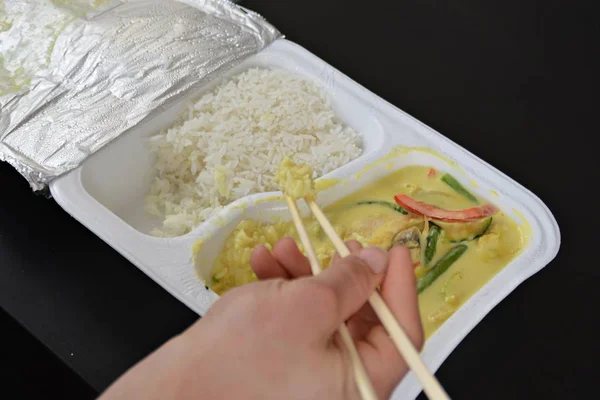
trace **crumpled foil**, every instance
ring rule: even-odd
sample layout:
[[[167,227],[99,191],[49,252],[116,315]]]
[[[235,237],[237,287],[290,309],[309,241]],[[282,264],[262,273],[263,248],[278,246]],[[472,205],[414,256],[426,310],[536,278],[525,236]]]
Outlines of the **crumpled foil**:
[[[34,190],[45,189],[51,180],[79,166],[86,158],[147,117],[155,110],[179,99],[183,95],[211,78],[214,74],[231,67],[263,49],[282,35],[262,17],[227,0],[136,0],[124,1],[102,0],[0,0],[0,160],[8,161],[27,179]]]

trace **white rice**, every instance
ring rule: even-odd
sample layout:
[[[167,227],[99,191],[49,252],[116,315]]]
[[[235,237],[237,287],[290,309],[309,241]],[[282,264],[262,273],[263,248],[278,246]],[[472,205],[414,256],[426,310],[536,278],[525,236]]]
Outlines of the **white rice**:
[[[276,169],[286,154],[296,163],[306,163],[313,167],[317,178],[357,158],[362,152],[360,137],[353,129],[345,125],[336,117],[325,93],[315,84],[287,71],[256,68],[241,73],[189,106],[186,120],[149,139],[151,148],[157,155],[156,166],[157,174],[146,200],[146,211],[164,219],[161,229],[154,229],[150,234],[167,237],[183,235],[212,216],[228,204],[249,194],[279,190],[273,180]]]

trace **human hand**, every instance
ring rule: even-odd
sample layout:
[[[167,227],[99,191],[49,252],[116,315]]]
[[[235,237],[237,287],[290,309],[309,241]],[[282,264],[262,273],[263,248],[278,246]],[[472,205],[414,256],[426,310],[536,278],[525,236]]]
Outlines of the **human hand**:
[[[367,372],[379,397],[388,398],[395,387],[409,369],[368,302],[367,299],[380,284],[381,294],[386,303],[419,351],[424,343],[424,335],[418,310],[418,303],[413,266],[408,249],[400,246],[394,248],[387,253],[377,248],[364,249],[356,240],[345,243],[354,257],[342,260],[336,255],[331,266],[323,274],[328,272],[334,275],[332,288],[341,292],[337,297],[340,302],[349,304],[350,314],[342,312],[348,327]],[[308,259],[301,254],[293,240],[287,238],[277,243],[272,253],[264,247],[259,247],[254,251],[251,262],[253,268],[259,279],[292,279],[312,275]],[[355,385],[351,363],[345,347],[335,334],[332,339],[337,352],[346,353],[344,360],[346,373],[345,380]],[[383,265],[384,269],[372,275],[361,261],[378,270]],[[353,385],[352,396],[337,398],[358,398],[358,393]],[[336,317],[323,315],[325,320]],[[353,297],[344,301],[344,296]]]
[[[103,394],[104,399],[131,398],[193,398],[212,399],[233,398],[256,399],[358,399],[351,360],[337,333],[340,324],[346,322],[371,381],[379,397],[387,399],[407,370],[406,364],[366,300],[379,285],[383,299],[418,349],[423,345],[423,332],[419,317],[415,279],[408,250],[402,247],[393,248],[389,253],[375,248],[362,249],[356,241],[347,243],[353,254],[342,259],[335,257],[332,265],[316,277],[310,276],[310,265],[292,239],[282,239],[271,252],[262,246],[254,250],[251,262],[253,269],[261,281],[228,291],[211,308],[203,318],[134,367]]]

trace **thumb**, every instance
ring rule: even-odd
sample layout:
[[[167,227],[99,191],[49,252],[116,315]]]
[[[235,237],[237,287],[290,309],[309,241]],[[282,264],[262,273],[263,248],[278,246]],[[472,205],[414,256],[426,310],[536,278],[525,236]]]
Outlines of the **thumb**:
[[[333,291],[334,297],[335,323],[332,328],[337,329],[341,323],[348,319],[361,308],[383,280],[388,264],[388,252],[376,247],[369,247],[360,250],[335,262],[321,273],[313,278]]]

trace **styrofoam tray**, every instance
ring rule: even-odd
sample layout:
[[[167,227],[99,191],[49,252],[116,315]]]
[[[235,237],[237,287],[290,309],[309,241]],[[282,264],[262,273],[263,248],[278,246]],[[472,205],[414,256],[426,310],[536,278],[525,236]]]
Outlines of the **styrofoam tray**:
[[[520,255],[474,295],[429,338],[422,353],[423,359],[431,370],[435,371],[464,337],[486,314],[518,285],[550,262],[557,254],[560,244],[560,232],[555,219],[547,208],[536,196],[513,180],[451,141],[364,88],[303,48],[285,39],[281,39],[189,97],[193,98],[214,88],[222,79],[254,66],[284,68],[318,82],[328,92],[338,116],[362,135],[364,151],[359,158],[323,177],[340,178],[343,182],[319,194],[318,201],[324,206],[348,194],[367,183],[406,165],[431,165],[443,171],[450,171],[479,195],[492,201],[518,222],[527,221],[531,228],[531,236],[527,245]],[[156,113],[151,120],[139,125],[88,159],[83,165],[52,182],[50,186],[53,197],[65,210],[114,248],[174,296],[202,316],[219,296],[206,288],[198,275],[207,277],[213,260],[227,235],[242,218],[270,219],[275,216],[290,218],[284,202],[275,200],[255,201],[272,197],[275,193],[253,195],[231,204],[223,212],[186,235],[174,238],[154,238],[145,233],[160,225],[161,220],[145,213],[143,205],[152,177],[153,158],[147,144],[147,137],[173,124],[185,106],[184,100],[173,107]],[[413,373],[409,373],[394,392],[393,399],[414,399],[422,389]],[[396,145],[427,148],[441,154],[443,159],[423,151],[406,151],[357,175],[360,170],[385,156]],[[191,251],[193,243],[201,238],[207,242],[200,253],[196,272]],[[492,189],[498,194],[491,198]]]

